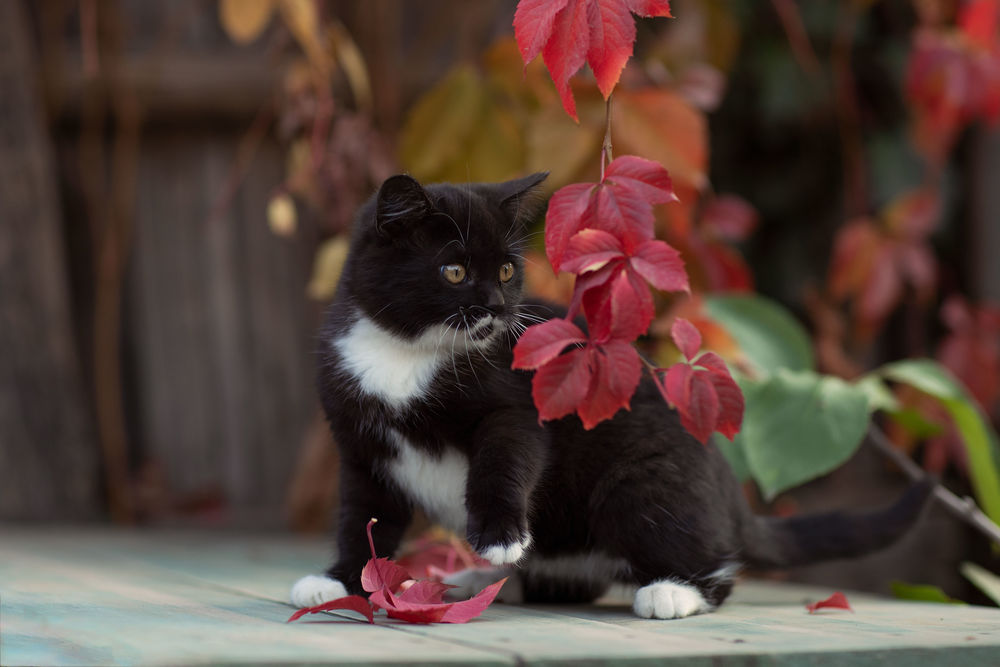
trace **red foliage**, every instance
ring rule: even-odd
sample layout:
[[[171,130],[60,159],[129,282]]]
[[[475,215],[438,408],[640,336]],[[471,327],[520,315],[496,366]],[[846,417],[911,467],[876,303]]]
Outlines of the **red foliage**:
[[[928,240],[938,218],[939,204],[935,194],[917,189],[900,197],[886,208],[878,220],[865,217],[850,221],[839,230],[835,242],[829,277],[830,295],[837,301],[852,299],[861,334],[869,334],[876,330],[902,298],[906,284],[912,287],[918,300],[926,302],[933,294],[937,281],[937,263]]]
[[[372,526],[377,520],[373,518],[367,525],[367,533],[372,556],[362,571],[361,582],[365,591],[371,594],[368,600],[360,596],[349,596],[299,610],[289,618],[289,622],[297,619],[306,614],[335,609],[349,609],[361,613],[373,623],[373,609],[384,609],[389,617],[413,623],[464,623],[480,615],[493,601],[506,581],[505,578],[485,588],[471,599],[458,602],[443,602],[443,596],[452,586],[428,579],[416,581],[411,580],[405,568],[387,558],[377,558],[372,537]]]
[[[821,609],[842,609],[854,612],[850,606],[846,597],[842,592],[836,592],[825,600],[806,605],[807,610],[812,614]]]
[[[973,309],[962,297],[954,296],[945,301],[941,311],[942,317],[951,332],[942,342],[937,352],[938,359],[957,376],[986,411],[992,410],[1000,397],[1000,307],[985,305]]]
[[[731,441],[739,431],[744,411],[744,401],[741,390],[732,378],[723,360],[714,352],[707,352],[695,358],[702,341],[700,333],[688,320],[676,318],[671,331],[671,336],[688,362],[676,364],[668,369],[658,369],[654,377],[664,398],[678,409],[683,425],[700,441],[704,444],[716,429]]]
[[[577,121],[575,101],[569,83],[569,78],[587,62],[595,74],[600,91],[606,99],[617,83],[625,64],[631,56],[636,35],[634,20],[631,15],[671,17],[668,0],[520,0],[513,21],[516,37],[524,62],[528,63],[541,53],[556,86],[566,112]]]
[[[952,146],[960,130],[971,121],[981,118],[995,122],[1000,119],[1000,40],[997,33],[1000,20],[1000,4],[993,0],[974,0],[962,4],[957,19],[957,29],[923,28],[916,32],[906,74],[906,91],[915,111],[915,142],[933,163],[942,161]]]

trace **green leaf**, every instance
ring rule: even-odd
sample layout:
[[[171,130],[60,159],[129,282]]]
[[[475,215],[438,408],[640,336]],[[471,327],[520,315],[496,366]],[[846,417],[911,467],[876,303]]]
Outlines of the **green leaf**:
[[[912,436],[919,439],[924,439],[941,435],[944,431],[941,425],[927,419],[917,410],[913,408],[907,408],[896,411],[890,413],[891,418],[908,432]]]
[[[755,387],[746,394],[746,409],[740,438],[750,472],[766,498],[771,499],[782,491],[831,471],[850,458],[860,444],[867,429],[869,400],[864,390],[834,377],[822,376],[810,371],[793,371],[782,369],[768,379],[754,383]]]
[[[949,596],[937,586],[922,584],[912,584],[899,581],[892,581],[890,584],[891,590],[894,596],[899,599],[950,604],[965,605],[966,603]]]
[[[896,413],[900,409],[899,402],[886,385],[883,379],[876,374],[867,374],[854,382],[855,386],[866,394],[868,400],[869,414],[879,410]]]
[[[756,295],[713,295],[705,298],[705,307],[708,315],[726,329],[738,343],[744,355],[754,368],[758,377],[765,377],[782,368],[794,370],[814,370],[815,364],[811,342],[807,332],[789,312],[776,302]]]
[[[969,472],[975,496],[984,513],[996,522],[1000,522],[1000,448],[996,434],[976,403],[955,378],[941,364],[929,359],[916,359],[897,362],[883,366],[879,371],[886,378],[912,386],[938,399],[949,413],[962,438],[969,460]]]
[[[963,562],[960,567],[960,572],[981,591],[991,599],[998,605],[1000,605],[1000,576],[999,576],[972,562]]]
[[[746,459],[744,447],[739,433],[732,442],[720,434],[716,433],[712,435],[712,440],[729,464],[732,471],[737,480],[742,483],[751,478],[751,474]]]

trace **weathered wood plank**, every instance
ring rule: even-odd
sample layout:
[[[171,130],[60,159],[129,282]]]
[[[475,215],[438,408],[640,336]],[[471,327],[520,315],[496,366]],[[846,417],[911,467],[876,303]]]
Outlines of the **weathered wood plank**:
[[[885,663],[927,665],[994,665],[1000,660],[1000,610],[900,602],[861,594],[849,594],[855,613],[807,614],[803,604],[831,593],[825,589],[753,582],[739,584],[733,599],[715,613],[674,621],[653,621],[634,618],[622,597],[597,606],[547,607],[492,606],[482,618],[466,625],[413,626],[381,619],[374,628],[341,616],[291,627],[282,625],[291,608],[283,602],[292,581],[326,561],[328,545],[322,540],[303,540],[285,536],[227,535],[185,532],[99,532],[77,529],[51,534],[35,530],[8,530],[0,547],[0,606],[4,627],[18,628],[14,645],[23,653],[27,630],[34,655],[53,663],[139,659],[171,662],[303,660],[336,646],[334,661],[392,665],[416,662],[563,664],[861,665]],[[196,648],[176,644],[197,641]]]

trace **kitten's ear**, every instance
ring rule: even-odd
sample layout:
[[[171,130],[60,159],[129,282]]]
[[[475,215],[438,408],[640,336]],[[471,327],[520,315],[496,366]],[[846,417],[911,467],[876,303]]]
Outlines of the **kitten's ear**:
[[[500,183],[495,186],[501,206],[514,222],[528,222],[536,216],[542,200],[536,188],[542,182],[547,178],[550,172],[538,172],[522,178]]]
[[[389,178],[382,184],[377,195],[375,226],[379,235],[388,238],[395,236],[408,220],[419,219],[433,211],[433,207],[423,187],[413,178],[407,175],[397,175]]]

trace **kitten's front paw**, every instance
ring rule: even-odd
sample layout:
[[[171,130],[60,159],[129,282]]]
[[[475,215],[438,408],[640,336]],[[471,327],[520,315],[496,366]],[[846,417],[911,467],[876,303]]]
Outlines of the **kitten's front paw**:
[[[292,604],[299,608],[316,606],[348,595],[346,588],[339,580],[324,576],[316,575],[308,575],[298,580],[291,589],[290,598]]]
[[[517,564],[525,555],[533,542],[530,533],[524,532],[512,541],[501,541],[476,547],[477,552],[493,565]]]
[[[697,588],[689,584],[667,580],[663,580],[639,588],[635,595],[633,609],[638,616],[645,618],[669,619],[680,618],[712,610],[712,606],[706,601]]]

